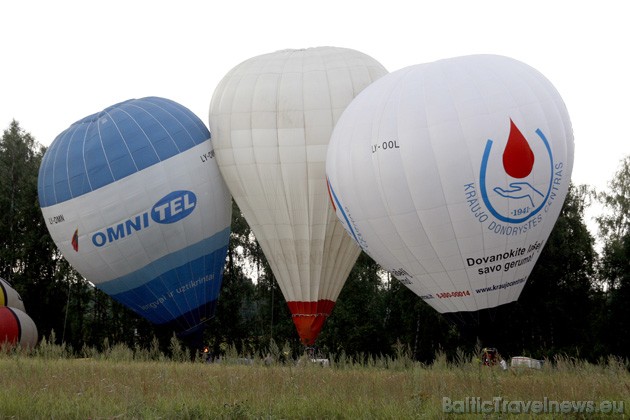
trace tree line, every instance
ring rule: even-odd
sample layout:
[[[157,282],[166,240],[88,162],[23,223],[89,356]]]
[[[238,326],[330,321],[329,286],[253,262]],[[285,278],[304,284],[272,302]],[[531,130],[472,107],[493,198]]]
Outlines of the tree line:
[[[630,358],[630,203],[630,157],[625,157],[605,192],[597,192],[587,186],[571,186],[559,218],[518,301],[466,317],[440,315],[395,278],[386,273],[364,253],[360,255],[317,342],[318,349],[327,354],[343,354],[358,358],[396,354],[403,348],[418,361],[431,362],[438,350],[453,355],[462,348],[470,350],[479,345],[497,347],[504,356],[527,355],[540,358],[559,354],[596,361],[611,355]],[[14,120],[3,133],[0,143],[0,277],[8,280],[21,295],[29,314],[36,324],[41,336],[54,337],[77,351],[110,343],[124,343],[132,347],[148,347],[156,338],[167,349],[174,332],[155,327],[95,288],[72,268],[60,254],[49,235],[39,207],[37,192],[38,169],[46,149]],[[204,340],[215,355],[232,348],[245,355],[265,351],[272,346],[288,346],[299,353],[301,347],[288,307],[259,246],[237,206],[233,203],[232,231],[216,315],[207,325]],[[597,217],[599,252],[595,250],[595,238],[585,224],[585,211],[594,199],[603,205],[603,214]],[[252,280],[251,269],[256,272],[256,281]]]

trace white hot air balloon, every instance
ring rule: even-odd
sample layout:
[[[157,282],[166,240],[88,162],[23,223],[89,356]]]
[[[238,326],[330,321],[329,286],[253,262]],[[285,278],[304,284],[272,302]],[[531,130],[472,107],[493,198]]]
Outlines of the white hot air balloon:
[[[214,315],[221,284],[230,231],[231,199],[215,161],[209,131],[200,119],[184,106],[164,98],[148,97],[125,101],[77,121],[57,137],[43,157],[38,180],[39,202],[51,236],[68,262],[88,280],[106,293],[153,323],[183,333],[200,333],[204,322]]]
[[[569,186],[574,152],[572,129],[565,105],[553,85],[538,71],[516,60],[501,56],[477,55],[449,59],[405,68],[387,75],[370,86],[354,100],[337,123],[327,155],[327,176],[337,214],[349,233],[371,257],[441,313],[477,311],[516,301],[557,219]]]
[[[325,161],[327,148],[334,125],[345,108],[361,90],[386,73],[382,65],[367,55],[350,49],[330,47],[280,51],[252,58],[238,65],[226,75],[215,90],[210,107],[209,124],[214,137],[217,163],[235,200],[258,240],[293,315],[293,320],[303,343],[309,345],[313,344],[333,306],[360,250],[346,235],[330,207],[325,177]]]

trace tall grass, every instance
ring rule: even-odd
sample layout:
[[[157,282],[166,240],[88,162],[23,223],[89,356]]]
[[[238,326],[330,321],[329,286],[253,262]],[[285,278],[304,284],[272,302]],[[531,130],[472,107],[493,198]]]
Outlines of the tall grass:
[[[155,342],[147,349],[104,343],[103,349],[84,348],[77,357],[64,345],[55,345],[53,339],[44,341],[34,350],[5,349],[0,354],[0,418],[34,419],[39,418],[180,418],[184,419],[203,418],[361,418],[372,419],[439,418],[454,416],[443,412],[443,397],[458,401],[472,396],[491,401],[495,396],[511,400],[558,400],[623,401],[626,412],[630,409],[630,378],[628,361],[611,358],[597,364],[561,357],[547,362],[543,370],[507,370],[483,367],[463,353],[449,361],[444,354],[438,354],[434,363],[429,366],[414,362],[406,349],[400,348],[394,357],[330,355],[331,368],[323,368],[302,356],[296,363],[287,347],[279,348],[275,343],[260,353],[246,358],[229,349],[219,363],[192,362],[189,354],[174,339],[168,355],[161,353]],[[488,418],[510,418],[511,414],[495,414]],[[462,418],[479,418],[476,414],[455,417]],[[572,418],[582,418],[580,414],[571,414]],[[280,363],[281,355],[288,361]]]

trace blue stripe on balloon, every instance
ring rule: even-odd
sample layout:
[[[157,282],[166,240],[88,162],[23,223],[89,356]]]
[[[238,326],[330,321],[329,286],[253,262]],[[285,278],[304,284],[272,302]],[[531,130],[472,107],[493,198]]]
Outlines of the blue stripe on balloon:
[[[197,269],[200,267],[192,266],[192,261],[197,261],[204,257],[226,249],[226,244],[229,242],[230,226],[212,236],[178,251],[173,252],[163,257],[158,259],[135,271],[120,277],[96,285],[107,294],[115,296],[120,294],[140,287],[157,279],[164,277],[166,273],[175,273],[179,269],[187,267],[189,261],[191,265],[191,269]],[[178,278],[172,284],[181,284],[183,280],[191,277],[191,273],[181,272],[182,277]],[[205,274],[204,270],[198,271],[193,271],[192,276],[200,276]],[[182,266],[182,261],[187,262]],[[168,276],[164,279],[171,279]],[[221,266],[224,262],[222,259]]]
[[[178,329],[185,330],[193,327],[213,316],[214,303],[218,298],[220,290],[223,270],[227,253],[227,245],[223,245],[208,252],[208,247],[205,254],[191,258],[184,264],[172,268],[135,287],[113,293],[107,292],[115,299],[133,310],[153,323],[162,324],[175,321]],[[143,268],[134,273],[136,276],[145,278],[152,275],[154,271]],[[187,250],[195,252],[190,246]],[[222,236],[222,232],[214,236]]]
[[[362,247],[362,243],[359,240],[353,228],[353,226],[344,210],[342,205],[339,200],[332,186],[328,180],[329,187],[337,209],[341,213],[352,236],[354,238],[358,245]]]
[[[114,105],[100,112],[81,119],[73,124],[56,138],[42,160],[38,181],[40,207],[48,207],[72,199],[100,188],[169,158],[202,143],[210,138],[210,133],[202,121],[188,109],[177,103],[163,98],[150,97],[130,100]]]
[[[183,266],[175,268],[140,286],[122,293],[112,294],[113,298],[130,308],[153,323],[162,324],[177,319],[188,313],[185,328],[190,328],[213,314],[197,313],[193,309],[203,307],[208,303],[217,300],[220,290],[223,269],[227,252],[227,245],[211,253],[195,259]]]

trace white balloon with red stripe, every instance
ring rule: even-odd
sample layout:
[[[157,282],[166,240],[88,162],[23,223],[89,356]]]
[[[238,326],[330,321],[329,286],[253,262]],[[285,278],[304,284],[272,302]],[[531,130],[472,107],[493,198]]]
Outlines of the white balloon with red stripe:
[[[303,343],[307,345],[313,344],[332,309],[344,283],[360,252],[359,248],[346,235],[331,209],[327,195],[325,176],[325,157],[332,130],[341,113],[354,97],[373,81],[387,73],[376,60],[360,52],[343,48],[321,47],[298,50],[285,50],[252,58],[236,66],[223,79],[213,94],[209,118],[211,130],[215,136],[215,149],[220,169],[235,200],[259,242],[292,313],[294,322]]]

